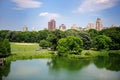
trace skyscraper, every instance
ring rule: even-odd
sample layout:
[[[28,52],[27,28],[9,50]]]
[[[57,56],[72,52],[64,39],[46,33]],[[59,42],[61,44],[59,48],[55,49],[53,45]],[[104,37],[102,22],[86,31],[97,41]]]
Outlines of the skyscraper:
[[[102,22],[100,18],[97,18],[96,25],[96,30],[100,31],[101,29],[102,31]]]
[[[76,24],[74,24],[71,26],[71,30],[72,29],[78,30],[78,28]]]
[[[23,31],[28,31],[28,27],[25,25],[24,24]]]
[[[53,19],[49,21],[48,24],[48,30],[50,30],[54,31],[56,28],[56,21]]]
[[[94,29],[94,24],[92,23],[88,23],[86,30],[87,28],[87,30],[92,29]]]
[[[63,24],[62,23],[59,27],[59,28],[61,31],[65,31],[66,30],[66,26]]]

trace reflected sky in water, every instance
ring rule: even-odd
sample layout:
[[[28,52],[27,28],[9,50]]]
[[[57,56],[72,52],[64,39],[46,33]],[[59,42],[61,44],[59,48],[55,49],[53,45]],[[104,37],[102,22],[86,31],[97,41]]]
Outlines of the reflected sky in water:
[[[120,80],[119,74],[120,76],[120,71],[112,71],[105,68],[106,67],[100,68],[96,67],[96,65],[92,62],[94,61],[85,60],[73,61],[75,60],[70,61],[72,60],[67,61],[63,59],[54,59],[56,60],[48,59],[34,59],[30,60],[21,60],[13,61],[11,62],[10,71],[7,77],[3,78],[7,80]],[[72,69],[72,67],[75,68],[77,69]],[[78,67],[73,67],[76,66]]]

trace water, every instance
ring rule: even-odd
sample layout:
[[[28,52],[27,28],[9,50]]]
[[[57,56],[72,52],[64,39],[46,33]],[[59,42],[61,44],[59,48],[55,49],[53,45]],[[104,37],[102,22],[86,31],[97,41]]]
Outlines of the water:
[[[74,60],[70,60],[63,58],[45,59],[38,59],[24,60],[20,60],[9,62],[7,62],[5,66],[0,67],[0,74],[1,80],[120,80],[120,59],[115,57],[109,57],[105,58],[101,57],[100,58],[90,59],[84,60],[86,59]]]

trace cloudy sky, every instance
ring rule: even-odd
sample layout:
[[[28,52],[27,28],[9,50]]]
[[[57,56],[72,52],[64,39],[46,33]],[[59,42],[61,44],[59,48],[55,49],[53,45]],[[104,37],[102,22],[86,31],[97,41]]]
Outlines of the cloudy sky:
[[[27,26],[30,31],[33,27],[37,30],[41,30],[45,28],[47,28],[48,22],[51,19],[55,19],[57,23],[57,27],[61,24],[65,24],[68,29],[70,28],[72,24],[77,24],[77,26],[86,27],[89,22],[93,22],[95,24],[97,16],[98,17],[102,18],[103,26],[110,26],[114,24],[115,25],[120,25],[120,0],[0,0],[0,31],[1,29],[18,30],[22,30],[22,28],[25,24]]]

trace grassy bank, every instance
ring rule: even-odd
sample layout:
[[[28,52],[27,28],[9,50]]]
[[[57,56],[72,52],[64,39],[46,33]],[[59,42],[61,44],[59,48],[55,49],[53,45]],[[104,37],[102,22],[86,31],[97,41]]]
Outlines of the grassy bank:
[[[37,58],[50,58],[54,55],[50,54],[53,53],[53,52],[46,49],[40,49],[39,44],[35,43],[11,43],[11,52],[12,52],[10,56],[5,59],[9,61],[14,60],[28,59]],[[109,56],[110,53],[110,56],[114,56],[114,54],[120,55],[120,50],[112,50],[108,51],[104,50],[99,51],[89,50],[83,50],[80,55],[76,55],[72,54],[73,55],[68,55],[68,58],[73,59],[81,59],[88,58],[86,59],[91,58],[92,58],[100,56]]]
[[[52,52],[45,49],[40,49],[39,44],[35,43],[11,43],[11,55],[5,59],[10,60],[17,60],[26,59],[39,58],[50,58],[51,56],[50,52],[51,53]]]
[[[99,51],[89,50],[83,50],[81,53],[81,55],[73,55],[75,54],[71,55],[68,55],[68,58],[73,59],[81,59],[88,58],[92,58],[100,56],[108,57],[109,56],[120,56],[120,50],[108,50],[110,51],[103,50]]]

